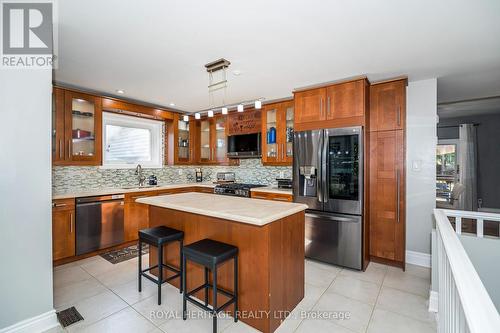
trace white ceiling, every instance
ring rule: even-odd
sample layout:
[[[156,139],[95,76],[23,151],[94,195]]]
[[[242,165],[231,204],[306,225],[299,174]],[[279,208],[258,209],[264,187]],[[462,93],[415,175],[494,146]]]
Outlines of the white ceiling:
[[[474,116],[494,114],[500,114],[500,96],[495,98],[489,98],[485,99],[471,100],[447,103],[443,103],[438,105],[438,114],[441,119],[450,118],[469,116]]]
[[[500,95],[500,0],[369,0],[295,1],[273,0],[234,1],[96,0],[63,0],[59,3],[59,67],[55,72],[55,81],[113,94],[118,89],[126,90],[125,97],[166,106],[173,102],[179,110],[192,111],[209,108],[207,87],[208,79],[204,64],[222,57],[231,61],[230,70],[241,70],[241,76],[229,75],[228,103],[262,97],[269,100],[289,96],[294,88],[364,74],[372,81],[407,74],[410,81],[438,77],[438,99],[445,101]]]

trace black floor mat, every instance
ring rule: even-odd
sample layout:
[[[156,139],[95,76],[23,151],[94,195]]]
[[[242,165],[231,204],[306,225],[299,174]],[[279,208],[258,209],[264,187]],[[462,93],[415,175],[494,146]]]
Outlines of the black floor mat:
[[[63,327],[66,327],[80,321],[85,319],[81,316],[81,314],[76,310],[77,309],[74,307],[69,308],[56,313],[58,319],[60,323]]]
[[[113,264],[115,264],[134,258],[138,256],[138,245],[133,245],[128,247],[118,250],[108,252],[100,255],[100,256],[108,261]],[[142,250],[142,255],[149,253],[149,248],[148,244],[143,243]]]

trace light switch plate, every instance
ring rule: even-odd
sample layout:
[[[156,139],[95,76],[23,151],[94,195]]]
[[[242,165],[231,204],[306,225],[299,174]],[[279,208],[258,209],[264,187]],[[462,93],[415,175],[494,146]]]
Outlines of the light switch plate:
[[[422,168],[422,161],[420,160],[413,160],[412,163],[412,170],[416,172],[420,172]]]

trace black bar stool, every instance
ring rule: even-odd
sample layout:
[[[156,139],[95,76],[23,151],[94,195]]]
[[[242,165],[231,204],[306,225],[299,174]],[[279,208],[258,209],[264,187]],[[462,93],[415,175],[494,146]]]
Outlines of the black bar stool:
[[[208,239],[204,239],[183,247],[183,263],[184,273],[182,276],[182,283],[184,291],[183,298],[183,320],[186,320],[186,300],[205,310],[213,313],[213,333],[217,333],[217,313],[234,303],[234,322],[238,321],[237,313],[238,311],[238,248],[234,246],[224,243]],[[233,258],[234,272],[234,292],[232,293],[217,287],[217,266],[222,263]],[[204,266],[205,270],[205,283],[189,292],[186,288],[187,271],[186,260],[190,260]],[[190,296],[203,289],[205,290],[205,296],[204,305]],[[231,299],[221,306],[217,308],[217,291]],[[208,289],[212,287],[213,295],[213,305],[212,309],[208,307]],[[212,286],[208,282],[208,274],[209,269],[212,273]]]
[[[139,262],[138,291],[142,292],[142,275],[158,285],[158,305],[161,305],[161,284],[178,277],[182,280],[183,264],[182,257],[182,253],[184,232],[164,226],[160,226],[152,228],[139,230]],[[179,241],[180,245],[180,249],[179,253],[180,259],[180,269],[163,263],[163,245],[174,241]],[[143,242],[155,247],[157,247],[158,253],[158,264],[150,267],[142,271],[142,244]],[[163,267],[175,273],[177,273],[168,278],[163,279]],[[158,268],[158,280],[145,273],[155,268]],[[182,283],[180,283],[180,293],[182,293]]]

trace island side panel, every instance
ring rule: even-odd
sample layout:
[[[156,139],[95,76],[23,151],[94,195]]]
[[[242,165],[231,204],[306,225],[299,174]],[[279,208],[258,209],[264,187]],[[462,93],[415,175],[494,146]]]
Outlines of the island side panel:
[[[239,308],[240,312],[251,311],[256,314],[260,311],[269,311],[269,305],[269,229],[269,225],[260,227],[248,224],[158,207],[150,206],[150,227],[162,225],[184,231],[184,241],[186,245],[202,239],[208,238],[237,246],[239,250],[238,260],[239,288]],[[233,264],[232,260],[219,266],[218,273],[218,286],[229,291],[233,291]],[[187,285],[190,290],[202,284],[204,280],[204,271],[202,267],[189,262],[187,266],[188,274]],[[270,319],[265,316],[261,318],[257,318],[253,315],[240,320],[263,332],[270,332]],[[164,251],[164,255],[166,262],[178,267],[179,247],[175,242],[168,245]],[[157,258],[156,249],[152,248],[150,255],[150,264],[155,265]],[[223,304],[229,299],[222,295],[218,295],[218,306]],[[204,293],[201,291],[194,296],[204,300]],[[179,288],[178,279],[173,279],[170,283]],[[164,269],[164,274],[173,275]],[[232,312],[233,306],[226,308]],[[210,296],[210,304],[212,304],[212,297]]]
[[[271,314],[270,327],[270,331],[273,332],[277,329],[288,313],[293,310],[304,297],[305,271],[304,263],[305,253],[305,213],[301,212],[279,220],[274,222],[269,225],[270,229],[269,245],[270,249],[269,257],[270,265],[270,308]]]

